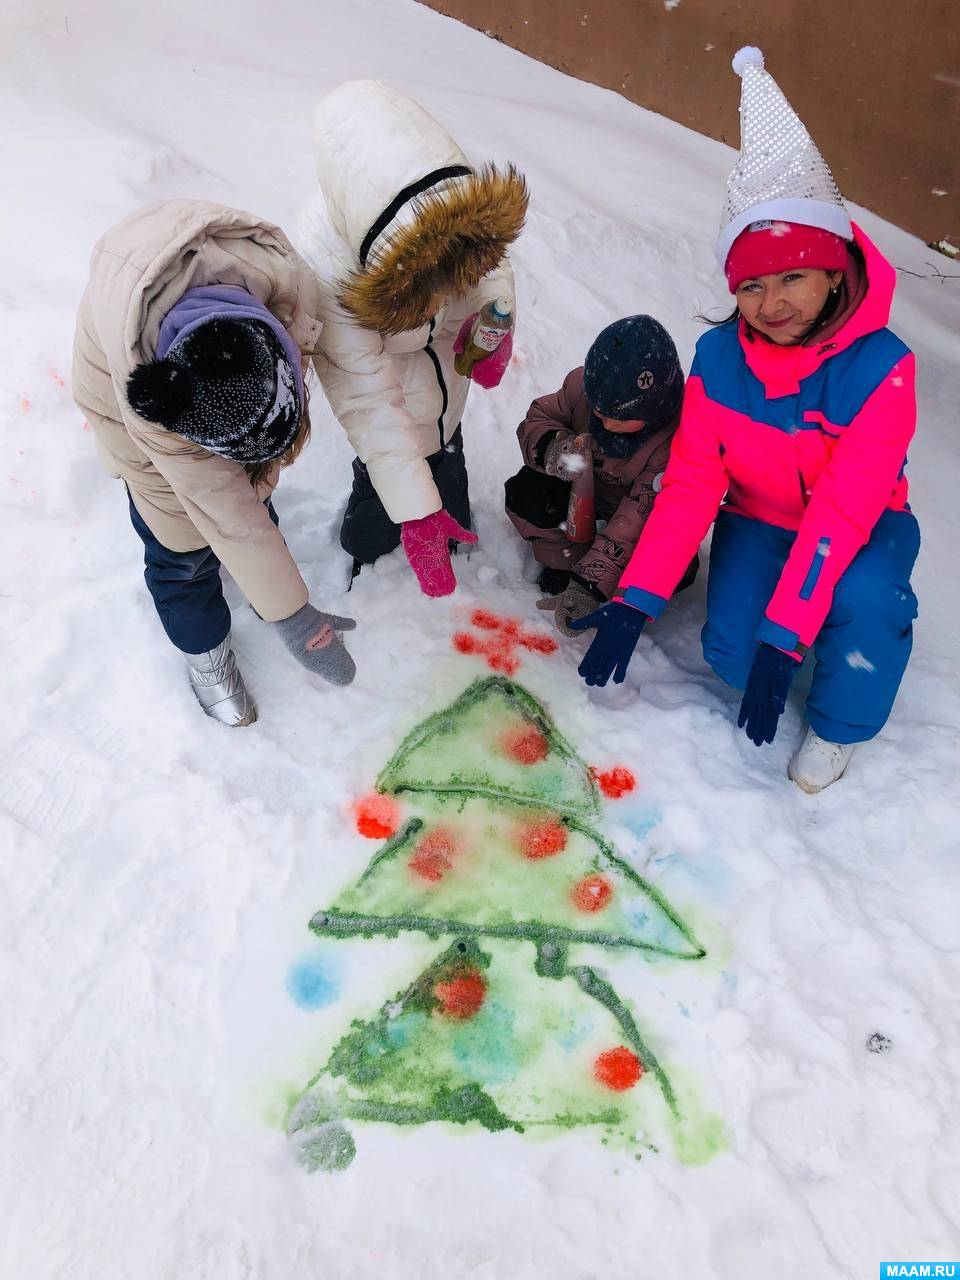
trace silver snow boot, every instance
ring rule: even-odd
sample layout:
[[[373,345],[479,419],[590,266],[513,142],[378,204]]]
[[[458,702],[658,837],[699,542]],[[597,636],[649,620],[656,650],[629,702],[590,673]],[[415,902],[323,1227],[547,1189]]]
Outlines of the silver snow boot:
[[[244,727],[256,722],[257,712],[237,665],[228,634],[225,640],[214,649],[200,654],[185,654],[191,686],[206,715],[222,724],[232,727]]]

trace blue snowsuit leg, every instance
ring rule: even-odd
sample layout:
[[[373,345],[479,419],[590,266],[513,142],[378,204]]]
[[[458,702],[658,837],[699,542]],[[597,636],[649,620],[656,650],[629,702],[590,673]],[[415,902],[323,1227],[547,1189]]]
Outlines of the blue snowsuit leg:
[[[816,665],[807,704],[807,716],[812,729],[829,742],[854,743],[874,738],[888,719],[912,648],[912,623],[917,614],[917,602],[909,581],[919,548],[920,534],[916,518],[908,511],[887,511],[880,517],[867,544],[859,552],[835,588],[832,607],[813,646]],[[721,510],[718,516],[711,545],[706,624],[702,631],[703,656],[720,677],[735,687],[743,689],[759,642],[754,637],[796,536],[794,532]]]

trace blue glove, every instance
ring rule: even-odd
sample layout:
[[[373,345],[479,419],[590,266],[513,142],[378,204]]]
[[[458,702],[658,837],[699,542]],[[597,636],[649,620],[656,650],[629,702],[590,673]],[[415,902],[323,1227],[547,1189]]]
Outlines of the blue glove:
[[[774,741],[780,717],[784,710],[787,694],[800,663],[790,655],[766,643],[761,643],[751,666],[738,717],[738,727],[744,727],[747,735],[757,747]]]
[[[577,670],[589,686],[605,686],[612,673],[615,683],[623,683],[629,663],[648,615],[633,607],[617,601],[613,601],[583,617],[569,622],[568,626],[573,632],[596,628],[597,633]]]

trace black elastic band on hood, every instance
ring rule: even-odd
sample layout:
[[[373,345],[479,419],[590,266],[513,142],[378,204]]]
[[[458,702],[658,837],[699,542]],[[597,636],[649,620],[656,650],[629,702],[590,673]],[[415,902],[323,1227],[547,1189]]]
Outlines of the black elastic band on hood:
[[[359,259],[361,266],[365,267],[369,253],[374,243],[396,216],[404,205],[440,183],[454,178],[468,176],[473,172],[468,166],[455,165],[435,170],[416,182],[402,189],[378,217],[365,236],[359,251]]]

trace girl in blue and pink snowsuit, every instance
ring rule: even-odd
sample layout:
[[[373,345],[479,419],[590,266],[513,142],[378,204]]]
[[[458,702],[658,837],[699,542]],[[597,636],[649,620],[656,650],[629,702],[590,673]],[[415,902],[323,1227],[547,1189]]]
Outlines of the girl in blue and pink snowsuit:
[[[719,676],[744,692],[739,722],[757,745],[773,740],[791,681],[808,649],[817,660],[806,708],[810,731],[791,763],[790,775],[806,791],[818,791],[843,774],[855,744],[876,736],[889,715],[910,655],[917,603],[909,581],[921,541],[903,469],[916,418],[913,353],[887,327],[896,272],[859,228],[850,223],[827,168],[755,52],[744,50],[743,158],[730,179],[727,219],[718,248],[739,312],[700,339],[687,387],[684,409],[660,495],[611,603],[581,623],[599,631],[580,669],[589,684],[622,679],[641,628],[662,610],[714,520],[703,653]],[[806,180],[798,196],[789,187],[798,167],[785,139],[799,133]],[[754,150],[767,162],[767,190],[756,179]],[[764,108],[752,126],[753,104]]]

